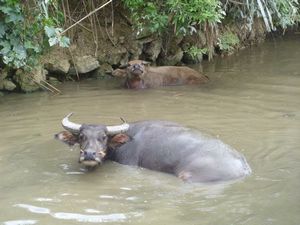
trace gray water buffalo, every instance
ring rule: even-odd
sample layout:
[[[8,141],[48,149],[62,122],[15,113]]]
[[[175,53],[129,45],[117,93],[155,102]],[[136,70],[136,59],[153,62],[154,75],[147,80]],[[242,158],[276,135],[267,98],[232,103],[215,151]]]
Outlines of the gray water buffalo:
[[[62,124],[66,131],[56,134],[56,138],[70,145],[79,144],[80,148],[80,153],[79,162],[89,167],[97,166],[107,159],[115,161],[122,164],[138,166],[154,170],[173,174],[185,181],[192,182],[215,182],[239,179],[251,174],[251,170],[246,160],[242,155],[220,140],[208,137],[176,123],[164,121],[143,121],[131,123],[125,123],[115,126],[76,124],[68,119],[73,114],[70,114],[62,120]]]
[[[208,77],[201,74],[195,70],[188,67],[182,66],[163,66],[155,67],[149,66],[148,62],[140,60],[134,60],[125,65],[121,65],[121,69],[117,69],[112,72],[112,75],[116,77],[125,77],[125,87],[129,89],[138,89],[153,88],[161,86],[186,85],[198,84],[202,84],[208,82]]]

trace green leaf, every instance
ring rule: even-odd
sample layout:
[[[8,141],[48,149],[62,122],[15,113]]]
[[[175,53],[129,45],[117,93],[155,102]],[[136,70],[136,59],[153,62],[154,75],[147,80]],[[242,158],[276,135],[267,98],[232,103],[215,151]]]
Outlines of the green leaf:
[[[6,29],[6,25],[2,22],[0,22],[0,38],[2,38],[5,34]]]
[[[59,44],[59,41],[57,37],[51,37],[51,39],[50,37],[48,41],[50,46],[53,46],[57,44],[58,42]]]
[[[5,14],[9,14],[9,13],[11,9],[11,7],[2,6],[0,7],[0,11],[1,11]]]
[[[69,47],[70,43],[70,39],[64,36],[60,38],[62,39],[59,40],[59,46],[62,47]]]
[[[11,43],[10,45],[9,41],[2,41],[1,43],[0,41],[0,45],[2,48],[0,51],[1,54],[4,55],[9,54],[7,53],[11,51]]]
[[[26,58],[27,54],[26,53],[26,49],[21,45],[16,45],[18,46],[14,46],[13,49],[13,50],[16,54],[16,58],[21,59],[22,59],[22,60]]]
[[[40,47],[37,43],[35,46],[32,42],[27,40],[28,41],[25,41],[24,47],[27,49],[32,49],[34,52],[39,53],[40,51]]]
[[[11,12],[13,13],[7,14],[9,15],[5,18],[5,22],[7,23],[12,22],[15,24],[18,24],[16,23],[23,21],[24,19],[22,15],[15,13]]]
[[[55,28],[51,26],[52,27],[46,26],[45,25],[44,29],[47,36],[48,37],[50,38],[55,36],[56,35]],[[52,46],[51,44],[50,46]],[[50,44],[50,41],[49,42]]]
[[[7,64],[11,63],[14,59],[13,57],[9,56],[3,56],[3,61],[6,65]]]

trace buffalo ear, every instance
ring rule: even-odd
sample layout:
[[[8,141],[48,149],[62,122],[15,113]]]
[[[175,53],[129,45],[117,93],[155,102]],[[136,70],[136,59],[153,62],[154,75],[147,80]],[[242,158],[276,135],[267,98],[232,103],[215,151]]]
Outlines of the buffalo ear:
[[[123,133],[119,133],[121,134],[117,134],[113,136],[109,139],[108,145],[110,149],[115,149],[120,146],[126,143],[131,140],[131,137]]]
[[[142,65],[150,65],[152,63],[147,61],[142,61]]]
[[[120,65],[119,67],[120,69],[124,69],[130,66],[130,64],[128,63],[126,64]]]
[[[75,135],[68,131],[63,131],[54,135],[55,139],[62,141],[62,142],[71,146],[72,146],[78,143],[78,136]]]
[[[114,69],[116,70],[112,71],[112,76],[117,77],[122,77],[120,78],[125,77],[126,77],[127,73],[126,69]]]

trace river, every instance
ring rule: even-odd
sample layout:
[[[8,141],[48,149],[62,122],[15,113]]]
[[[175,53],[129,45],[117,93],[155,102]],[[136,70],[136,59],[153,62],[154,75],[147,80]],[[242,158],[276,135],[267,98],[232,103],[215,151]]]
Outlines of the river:
[[[213,225],[293,225],[300,224],[300,51],[300,37],[296,36],[290,38],[271,40],[252,48],[242,50],[233,56],[214,59],[211,63],[203,62],[203,70],[211,79],[209,84],[199,87],[170,87],[139,91],[126,90],[119,88],[118,82],[104,81],[85,81],[78,83],[66,83],[58,86],[63,94],[54,96],[45,92],[26,94],[10,94],[0,98],[1,133],[0,138],[0,224],[8,225],[47,224],[134,224]],[[251,176],[238,182],[214,185],[184,183],[174,176],[149,170],[106,162],[103,166],[92,172],[86,172],[78,162],[79,152],[53,139],[53,135],[62,130],[60,120],[70,112],[74,112],[72,120],[79,123],[119,124],[121,116],[130,122],[140,120],[157,119],[174,121],[216,137],[240,151],[247,159],[253,171]]]

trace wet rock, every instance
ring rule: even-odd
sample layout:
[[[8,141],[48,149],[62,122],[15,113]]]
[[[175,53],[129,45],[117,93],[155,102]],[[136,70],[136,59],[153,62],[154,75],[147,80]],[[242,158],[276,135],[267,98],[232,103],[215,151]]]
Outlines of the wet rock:
[[[98,60],[90,55],[85,55],[87,56],[75,57],[74,56],[74,61],[76,68],[79,74],[80,73],[87,73],[92,71],[98,68],[99,68],[99,64]]]
[[[99,55],[98,58],[98,59],[102,65],[102,63],[107,63],[111,65],[119,65],[126,64],[128,61],[129,55],[127,49],[123,47],[113,47],[108,51]]]
[[[4,80],[8,75],[8,71],[4,68],[5,69],[0,69],[0,80]]]
[[[13,77],[14,80],[23,92],[31,92],[39,90],[41,86],[40,87],[41,82],[45,81],[46,77],[45,75],[45,71],[42,66],[38,66],[29,72],[24,71],[20,69],[18,69]]]
[[[159,58],[158,61],[160,65],[166,65],[173,66],[179,63],[181,60],[183,56],[183,50],[181,48],[177,48],[174,52],[170,52],[169,55],[162,57]]]
[[[154,34],[153,33],[149,28],[148,30],[145,26],[145,29],[140,30],[134,34],[136,40],[137,39],[139,40],[144,39],[150,37]]]
[[[57,85],[63,83],[61,82],[57,79],[58,78],[53,77],[48,77],[47,82],[53,85]]]
[[[12,81],[4,79],[5,80],[0,80],[0,90],[8,91],[12,91],[17,88],[16,87],[16,86]]]
[[[155,62],[159,55],[161,51],[162,45],[162,41],[161,39],[157,39],[145,44],[144,45],[143,52],[145,55],[146,60],[148,60],[154,62]]]
[[[198,56],[193,56],[188,53],[189,52],[184,52],[183,54],[182,61],[183,63],[188,64],[196,64],[201,63],[203,59],[203,55],[201,54],[196,55]]]
[[[93,77],[95,77],[97,79],[101,79],[108,75],[109,74],[111,74],[113,70],[112,66],[111,65],[107,63],[102,63],[104,64],[101,64],[99,68],[95,70],[94,75],[93,73]]]
[[[127,49],[130,56],[129,58],[132,59],[139,59],[141,54],[142,54],[143,43],[139,41],[132,41],[128,43],[127,44]]]
[[[45,63],[45,67],[49,72],[50,73],[56,73],[63,74],[67,74],[70,68],[70,65],[69,60],[65,59],[51,59],[50,61]]]
[[[183,56],[183,51],[180,46],[180,44],[183,40],[183,36],[179,35],[180,36],[163,37],[167,40],[163,40],[164,45],[160,54],[157,61],[159,65],[166,65],[173,66],[180,63],[181,60]]]

